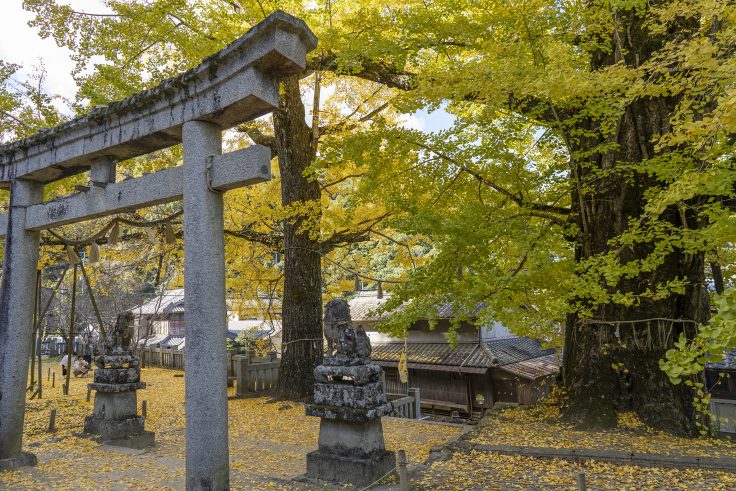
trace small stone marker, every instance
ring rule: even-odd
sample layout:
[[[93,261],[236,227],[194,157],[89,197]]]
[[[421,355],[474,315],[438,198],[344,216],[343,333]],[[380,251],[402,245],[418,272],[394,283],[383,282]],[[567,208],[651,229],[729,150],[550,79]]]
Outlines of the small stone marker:
[[[55,372],[53,372],[52,375],[52,388],[55,388]]]
[[[581,472],[577,474],[577,478],[578,490],[581,491],[586,491],[587,489],[586,480],[586,476],[584,472]]]
[[[49,423],[48,427],[47,432],[54,432],[55,430],[55,421],[57,409],[52,409],[50,412]]]
[[[400,491],[409,491],[409,481],[407,467],[408,462],[406,456],[405,450],[398,450],[397,455],[397,463],[399,475]]]
[[[352,327],[348,303],[343,300],[336,299],[329,302],[325,308],[324,331],[328,341],[328,353],[324,359],[324,364],[315,368],[314,404],[307,406],[306,414],[321,417],[318,450],[307,454],[307,476],[311,478],[352,484],[361,487],[372,484],[392,471],[396,465],[395,453],[385,450],[381,417],[392,412],[394,406],[386,400],[382,380],[382,370],[380,366],[371,363],[371,350],[370,341],[361,326]]]
[[[49,381],[51,378],[51,369],[52,368],[48,367],[47,377],[47,381]]]

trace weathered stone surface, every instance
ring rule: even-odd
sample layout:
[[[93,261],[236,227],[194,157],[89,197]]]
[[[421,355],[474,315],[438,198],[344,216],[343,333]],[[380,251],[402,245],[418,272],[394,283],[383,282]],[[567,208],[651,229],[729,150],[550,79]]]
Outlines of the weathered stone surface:
[[[395,455],[385,450],[381,417],[393,412],[393,405],[386,400],[382,379],[382,368],[370,363],[371,346],[370,341],[362,327],[353,328],[348,304],[343,299],[333,299],[326,305],[324,320],[324,331],[328,341],[328,352],[322,364],[315,369],[314,403],[306,406],[306,415],[321,417],[318,450],[307,455],[307,476],[316,479],[349,483],[361,487],[371,484],[395,468]]]
[[[381,380],[382,370],[380,366],[373,364],[368,365],[350,366],[330,366],[320,365],[315,368],[314,373],[315,379],[317,383],[338,382],[342,382],[346,383],[350,382],[354,385],[364,385],[368,383]]]
[[[318,405],[324,405],[338,407],[347,407],[363,409],[368,409],[382,405],[387,403],[381,380],[363,385],[356,385],[335,382],[329,383],[318,383],[314,384],[314,403]]]
[[[95,384],[130,384],[140,382],[140,373],[138,369],[134,368],[97,368],[94,373]]]
[[[155,446],[155,433],[148,431],[143,431],[142,434],[129,436],[125,438],[106,440],[104,444],[114,446],[125,447],[135,449],[142,449]]]
[[[23,467],[34,466],[38,465],[38,459],[33,453],[27,452],[21,452],[14,456],[0,460],[0,472],[5,471],[12,471]]]
[[[116,384],[94,383],[87,384],[92,390],[96,390],[98,393],[123,392],[131,391],[146,388],[146,382],[136,382],[138,383]]]
[[[135,391],[128,391],[124,392],[110,392],[112,393],[99,392],[96,394],[94,403],[93,416],[99,418],[114,421],[127,419],[133,417],[137,417],[137,396]]]
[[[186,378],[187,454],[187,489],[228,489],[229,483],[227,440],[227,395],[225,387],[225,300],[221,190],[264,179],[269,165],[258,163],[255,176],[239,174],[236,168],[247,151],[220,157],[221,131],[265,114],[278,106],[280,79],[300,72],[306,65],[306,54],[316,46],[316,38],[302,21],[280,11],[273,14],[230,45],[206,59],[196,67],[151,89],[119,102],[93,109],[89,114],[14,143],[0,146],[0,188],[11,188],[10,210],[4,223],[6,238],[0,301],[0,459],[21,461],[22,433],[39,236],[36,230],[159,202],[179,196],[184,198],[185,287],[187,291],[187,374]],[[128,184],[113,184],[114,162],[166,148],[183,142],[183,169]],[[137,416],[119,420],[110,419],[107,404],[104,411],[87,419],[86,428],[110,439],[124,439],[141,434],[143,419]],[[84,194],[42,205],[43,185],[91,169],[93,185]],[[107,396],[123,398],[146,385],[127,372],[123,383],[109,371],[91,387],[103,401]],[[136,358],[121,359],[118,352],[99,362],[102,369],[134,369],[138,367]],[[180,193],[165,184],[179,173]]]
[[[333,299],[325,305],[325,310],[323,330],[327,339],[328,348],[323,364],[327,366],[345,366],[366,365],[370,363],[371,346],[370,341],[362,326],[352,327],[349,305],[344,299]]]
[[[395,453],[386,451],[377,452],[369,458],[356,458],[319,450],[307,453],[307,476],[314,479],[333,482],[348,483],[358,487],[368,486],[391,471],[396,467]]]
[[[39,237],[39,233],[25,230],[27,218],[27,207],[40,201],[43,196],[43,185],[32,182],[15,180],[12,185],[8,214],[11,221],[4,249],[2,283],[0,290],[0,372],[0,459],[13,459],[20,455],[22,448],[23,428],[29,359],[31,350],[31,334],[33,330],[33,316]]]
[[[141,435],[144,431],[144,418],[136,416],[121,420],[113,420],[105,419],[94,416],[90,416],[85,419],[84,428],[85,433],[101,436],[104,441],[124,439],[136,435]]]
[[[185,324],[187,341],[185,387],[187,397],[185,402],[186,422],[186,489],[207,489],[220,490],[229,488],[229,468],[227,386],[227,357],[225,340],[227,332],[227,308],[225,300],[225,270],[223,216],[223,197],[221,193],[212,192],[204,178],[210,155],[221,154],[221,128],[214,124],[202,121],[190,121],[183,124],[184,194],[184,283],[186,294]]]
[[[94,186],[87,191],[63,198],[29,207],[27,229],[39,230],[106,216],[133,208],[146,207],[181,200],[183,196],[183,168],[179,166],[145,175],[141,177],[107,185],[106,187]],[[270,180],[270,149],[261,145],[255,145],[225,155],[215,156],[209,174],[212,188],[223,191]],[[0,214],[0,237],[5,235],[7,217]]]
[[[210,121],[225,129],[258,117],[278,106],[278,82],[280,78],[300,71],[306,65],[306,53],[316,47],[316,38],[301,20],[279,11],[273,14],[224,49],[203,60],[200,65],[160,84],[156,87],[115,103],[93,109],[89,114],[8,145],[0,146],[0,183],[23,177],[47,182],[84,171],[95,157],[107,156],[123,160],[181,143],[181,127],[186,121],[197,120]]]
[[[393,405],[389,402],[381,406],[368,409],[361,409],[310,404],[306,406],[306,415],[313,416],[327,419],[358,422],[366,422],[390,415],[393,411]]]
[[[376,452],[385,451],[385,445],[381,420],[377,419],[367,422],[355,422],[321,419],[318,444],[321,451],[334,453],[339,455],[360,458],[368,458]]]

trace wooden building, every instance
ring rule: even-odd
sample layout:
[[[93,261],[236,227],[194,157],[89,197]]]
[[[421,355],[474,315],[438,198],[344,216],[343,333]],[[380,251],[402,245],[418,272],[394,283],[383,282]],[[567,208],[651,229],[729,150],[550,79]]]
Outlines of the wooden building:
[[[186,345],[186,337],[184,316],[186,307],[184,289],[171,289],[145,303],[130,310],[134,314],[136,333],[135,338],[139,347],[184,349]],[[242,331],[247,330],[256,338],[261,337],[269,339],[274,346],[280,346],[281,340],[281,321],[277,319],[260,319],[254,318],[240,319],[238,313],[228,309],[228,338],[233,339]]]
[[[714,418],[713,423],[714,429],[733,438],[736,437],[736,351],[729,351],[720,362],[707,363],[705,369],[706,386],[711,396],[711,412]]]
[[[560,359],[553,349],[543,349],[539,341],[512,335],[507,328],[497,323],[486,326],[463,323],[458,330],[458,343],[453,347],[446,339],[446,334],[451,325],[452,313],[448,305],[438,306],[437,328],[429,330],[429,320],[420,320],[408,328],[406,341],[390,337],[377,331],[376,324],[379,319],[374,313],[387,299],[377,297],[376,292],[359,292],[350,303],[353,324],[363,326],[371,339],[373,348],[372,359],[384,368],[387,392],[393,394],[405,394],[410,386],[420,389],[423,409],[439,411],[457,411],[467,414],[492,407],[498,403],[532,404],[548,393],[560,366]],[[409,376],[407,384],[400,384],[397,364],[406,346]]]

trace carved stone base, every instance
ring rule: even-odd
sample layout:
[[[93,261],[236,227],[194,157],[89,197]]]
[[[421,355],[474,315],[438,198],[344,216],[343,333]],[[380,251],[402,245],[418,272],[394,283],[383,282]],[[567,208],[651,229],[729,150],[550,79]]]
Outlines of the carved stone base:
[[[142,449],[155,446],[155,432],[144,431],[143,434],[131,436],[124,438],[109,440],[105,440],[104,443],[108,445],[131,448],[134,449]]]
[[[306,404],[306,415],[313,416],[333,420],[360,422],[365,422],[374,420],[389,415],[393,412],[393,404],[389,402],[380,406],[367,409],[361,409],[345,407],[337,407],[324,405]]]
[[[36,466],[38,463],[37,457],[33,453],[27,452],[22,452],[16,456],[4,459],[0,459],[0,471],[9,471],[18,469],[23,467]]]
[[[377,452],[368,458],[347,457],[317,450],[307,454],[307,474],[309,478],[332,482],[348,483],[358,487],[363,487],[373,483],[392,471],[396,465],[395,453],[387,451]]]
[[[110,420],[98,418],[94,416],[86,417],[84,428],[85,433],[97,435],[101,436],[104,442],[140,435],[144,432],[144,417],[133,417],[121,420]]]
[[[314,383],[314,403],[318,405],[326,405],[338,407],[345,407],[359,409],[368,409],[377,407],[387,403],[382,382],[378,381],[370,382],[364,385],[356,385],[345,383]]]

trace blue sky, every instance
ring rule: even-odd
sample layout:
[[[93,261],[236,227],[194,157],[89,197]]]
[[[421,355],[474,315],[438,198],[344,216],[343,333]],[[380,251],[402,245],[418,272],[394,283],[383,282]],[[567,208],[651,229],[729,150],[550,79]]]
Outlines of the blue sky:
[[[2,0],[0,8],[0,59],[22,65],[20,76],[25,77],[32,73],[35,65],[43,63],[47,71],[46,89],[48,93],[60,95],[73,100],[76,89],[75,83],[70,74],[74,67],[69,50],[57,46],[52,38],[41,39],[34,28],[27,26],[33,15],[22,8],[22,0]],[[440,109],[430,113],[423,110],[407,116],[405,126],[427,132],[436,131],[446,128],[452,123],[452,116]],[[107,10],[98,0],[67,0],[63,2],[81,11],[94,12],[103,12]]]

